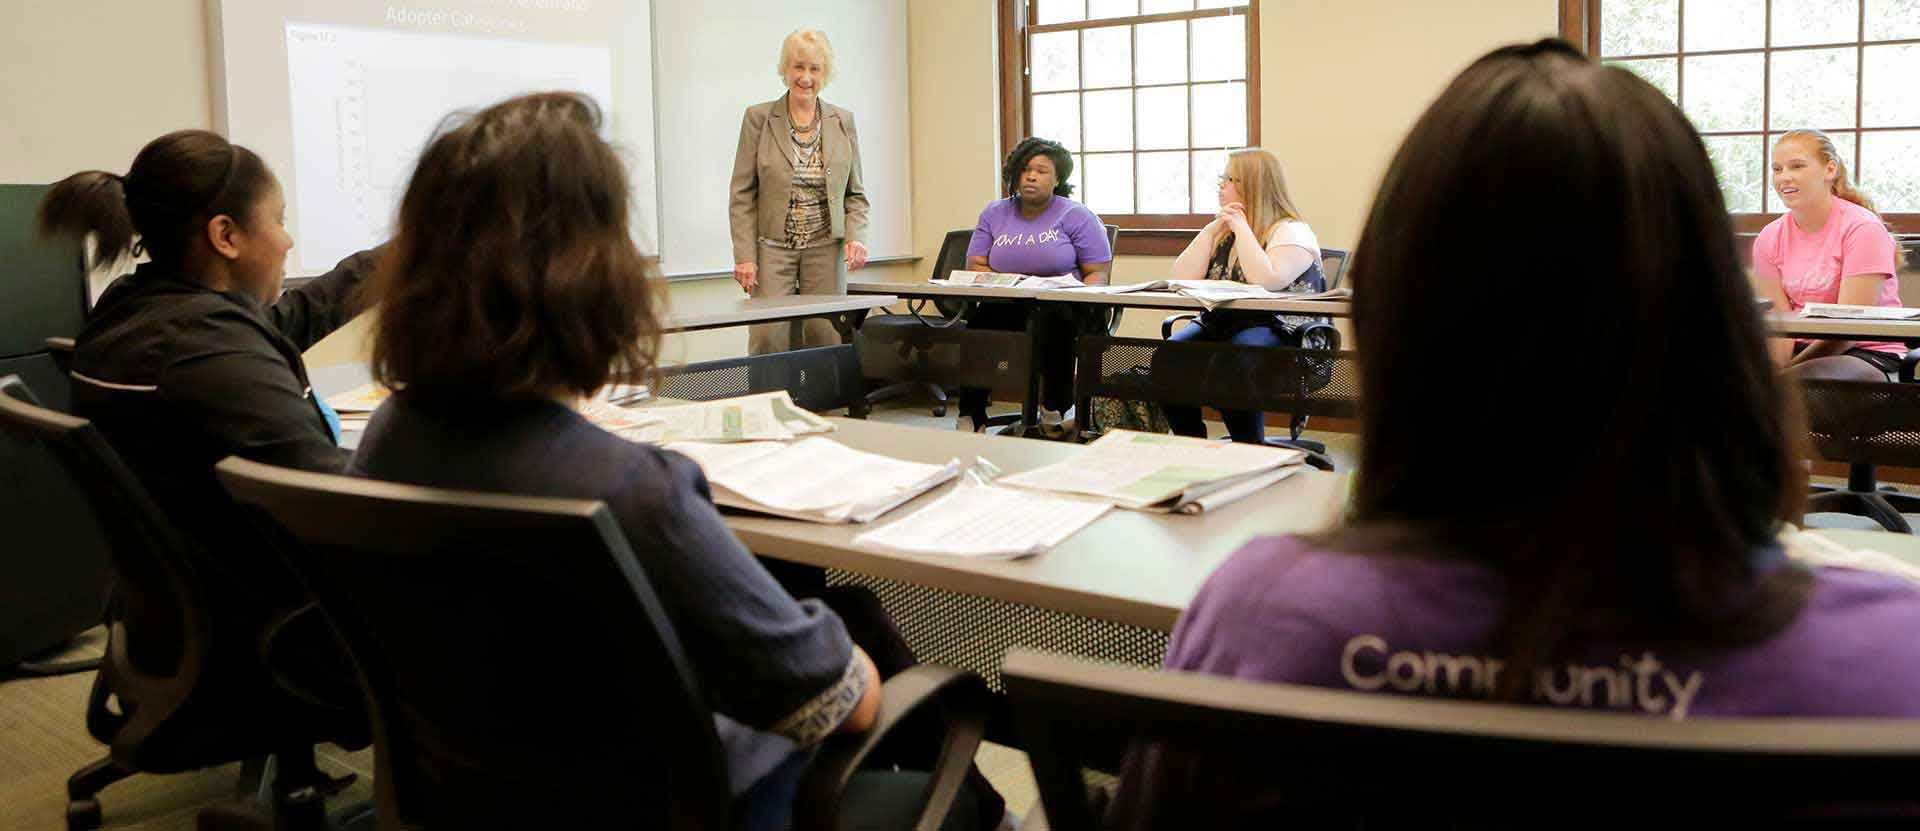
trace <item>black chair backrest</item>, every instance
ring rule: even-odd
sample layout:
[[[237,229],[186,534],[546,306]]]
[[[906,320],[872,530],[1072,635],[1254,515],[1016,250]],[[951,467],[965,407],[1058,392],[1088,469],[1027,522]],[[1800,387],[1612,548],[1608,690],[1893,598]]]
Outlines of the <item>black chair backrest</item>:
[[[71,338],[81,330],[87,308],[87,275],[82,247],[78,240],[52,241],[38,239],[36,224],[37,207],[50,186],[9,184],[0,186],[0,374],[21,374],[29,379],[41,400],[58,410],[67,409],[68,383],[64,371],[50,372],[46,339],[58,337]]]
[[[728,359],[662,368],[659,392],[662,396],[692,401],[705,401],[786,389],[799,407],[815,412],[848,408],[865,393],[858,350],[852,343]]]
[[[1331,290],[1340,287],[1346,264],[1350,256],[1350,252],[1346,250],[1326,248],[1321,248],[1321,263],[1326,285],[1326,289]]]
[[[1807,380],[1800,382],[1814,454],[1824,459],[1848,463],[1911,467],[1920,465],[1920,384],[1829,380]]]
[[[44,650],[49,649],[102,622],[109,579],[109,553],[98,522],[75,483],[40,440],[23,440],[11,431],[0,431],[0,523],[6,542],[0,549],[0,671]],[[0,396],[29,405],[38,405],[28,385],[16,376],[0,374]]]
[[[1287,348],[1250,348],[1215,342],[1189,342],[1090,335],[1078,338],[1075,398],[1085,413],[1093,396],[1230,409],[1344,417],[1357,415],[1359,382],[1354,352]]]
[[[635,827],[726,828],[731,821],[725,765],[715,728],[675,636],[639,564],[605,506],[600,502],[467,493],[296,471],[230,458],[215,468],[220,480],[284,552],[349,647],[369,694],[379,752],[376,785],[384,822],[433,827]]]
[[[0,429],[18,440],[44,446],[84,497],[106,541],[114,577],[109,650],[101,672],[127,703],[139,705],[133,714],[140,723],[159,726],[172,709],[181,708],[199,680],[214,647],[205,589],[193,565],[195,550],[159,509],[144,487],[89,421],[35,406],[12,395],[0,394]]]
[[[1008,654],[1002,671],[1017,731],[1026,744],[1050,828],[1060,831],[1094,830],[1081,768],[1088,755],[1127,739],[1156,744],[1159,787],[1153,793],[1123,791],[1118,798],[1138,827],[1223,828],[1273,827],[1277,817],[1300,827],[1324,827],[1330,820],[1385,815],[1382,827],[1459,827],[1448,819],[1503,819],[1528,828],[1547,816],[1569,816],[1598,809],[1608,794],[1631,793],[1642,804],[1662,806],[1662,825],[1675,824],[1667,811],[1712,817],[1775,816],[1813,805],[1914,803],[1914,778],[1920,775],[1920,719],[1707,718],[1688,720],[1334,690],[1122,667],[1016,649]]]
[[[931,279],[946,280],[954,270],[963,270],[967,268],[967,250],[971,242],[973,231],[969,229],[947,231],[933,266]],[[964,303],[958,299],[936,298],[934,304],[942,316],[949,319],[958,317],[964,310]]]

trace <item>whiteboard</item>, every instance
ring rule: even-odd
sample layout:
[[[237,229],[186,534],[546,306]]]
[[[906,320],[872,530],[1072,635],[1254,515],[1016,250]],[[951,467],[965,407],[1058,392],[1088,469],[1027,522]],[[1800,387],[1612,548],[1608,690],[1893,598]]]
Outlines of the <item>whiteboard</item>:
[[[871,257],[911,256],[911,188],[906,0],[730,0],[724,3],[674,1],[655,4],[663,270],[671,277],[732,271],[728,202],[731,175],[743,112],[748,106],[777,98],[785,91],[775,70],[781,41],[790,31],[805,27],[825,31],[837,55],[835,77],[822,92],[823,101],[852,111],[859,132],[863,182],[871,204],[868,244]]]
[[[216,129],[262,155],[286,190],[289,227],[296,241],[289,272],[305,275],[323,273],[345,256],[390,238],[397,207],[419,154],[449,114],[477,109],[527,91],[570,90],[593,97],[607,116],[608,136],[627,160],[633,194],[632,233],[642,250],[659,251],[650,0],[446,0],[429,7],[365,0],[209,0]]]

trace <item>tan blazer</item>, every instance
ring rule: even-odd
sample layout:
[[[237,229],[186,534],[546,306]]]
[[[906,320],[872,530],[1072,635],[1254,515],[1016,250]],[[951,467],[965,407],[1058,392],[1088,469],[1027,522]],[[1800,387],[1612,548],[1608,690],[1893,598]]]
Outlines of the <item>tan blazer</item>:
[[[731,183],[730,222],[734,263],[756,261],[758,239],[784,240],[795,158],[790,134],[786,95],[778,99],[751,106],[744,113]],[[857,135],[852,112],[820,101],[819,106],[827,180],[828,211],[832,238],[865,242],[870,204],[863,188]]]

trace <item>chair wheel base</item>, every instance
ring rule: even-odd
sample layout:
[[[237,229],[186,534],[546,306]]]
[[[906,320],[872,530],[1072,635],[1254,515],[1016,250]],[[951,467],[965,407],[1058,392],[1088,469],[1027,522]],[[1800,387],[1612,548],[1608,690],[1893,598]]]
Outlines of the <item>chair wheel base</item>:
[[[937,405],[932,408],[932,415],[937,418],[944,417],[947,413],[947,408],[943,405]]]
[[[103,813],[101,804],[97,799],[71,801],[67,807],[67,819],[66,826],[69,831],[95,831],[103,825]]]

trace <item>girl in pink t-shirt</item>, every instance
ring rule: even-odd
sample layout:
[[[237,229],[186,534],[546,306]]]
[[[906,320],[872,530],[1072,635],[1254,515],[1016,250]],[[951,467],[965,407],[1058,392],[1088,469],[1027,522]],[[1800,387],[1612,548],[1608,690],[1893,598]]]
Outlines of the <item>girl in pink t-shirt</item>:
[[[1753,273],[1757,290],[1772,301],[1776,309],[1797,311],[1810,302],[1884,306],[1901,306],[1895,269],[1897,244],[1867,198],[1854,189],[1831,140],[1822,132],[1808,129],[1788,132],[1775,144],[1772,157],[1772,185],[1789,212],[1765,226],[1753,245]],[[1899,343],[1822,340],[1775,341],[1775,363],[1802,377],[1890,380],[1897,371],[1907,347]]]

